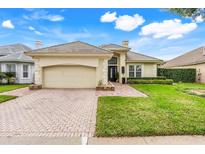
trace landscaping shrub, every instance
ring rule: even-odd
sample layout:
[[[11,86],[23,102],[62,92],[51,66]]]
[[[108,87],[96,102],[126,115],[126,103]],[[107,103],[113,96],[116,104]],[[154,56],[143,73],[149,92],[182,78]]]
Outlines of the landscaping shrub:
[[[6,78],[6,77],[5,73],[1,72],[0,73],[0,85],[2,82],[2,80]]]
[[[128,82],[128,84],[166,84],[170,85],[173,84],[173,80],[172,79],[158,80],[160,79],[150,80],[135,79],[129,79]]]
[[[16,73],[14,72],[0,72],[0,82],[2,85],[2,81],[3,79],[7,80],[7,84],[11,84],[15,83],[15,81]]]
[[[167,78],[164,76],[159,76],[155,77],[147,77],[133,78],[127,78],[127,80],[133,79],[142,80],[165,80]]]
[[[157,76],[164,76],[169,79],[173,79],[175,83],[176,82],[183,82],[192,83],[196,81],[196,69],[170,69],[162,68],[158,68],[157,74],[159,75]]]

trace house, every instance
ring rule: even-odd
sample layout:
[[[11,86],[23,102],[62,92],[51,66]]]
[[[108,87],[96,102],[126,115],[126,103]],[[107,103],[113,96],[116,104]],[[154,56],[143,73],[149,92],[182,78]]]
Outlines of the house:
[[[30,48],[22,44],[14,44],[10,45],[0,46],[0,72],[15,72],[16,74],[15,82],[18,83],[22,84],[27,83],[33,83],[34,81],[34,62],[31,57],[24,54],[24,52],[31,50]]]
[[[75,42],[67,43],[39,49],[25,53],[30,56],[34,59],[35,63],[35,84],[41,85],[45,88],[95,88],[97,85],[102,84],[107,85],[109,81],[116,81],[119,75],[119,82],[121,83],[125,81],[128,77],[132,78],[139,77],[157,77],[157,64],[161,63],[162,61],[156,58],[144,55],[130,51],[130,49],[128,46],[128,41],[123,41],[122,45],[111,44],[103,45],[98,47],[84,42],[77,41]]]
[[[197,75],[196,78],[197,82],[204,83],[205,83],[205,47],[200,47],[198,48],[193,50],[175,58],[167,62],[163,65],[162,64],[162,68],[195,68],[197,73],[195,74]]]

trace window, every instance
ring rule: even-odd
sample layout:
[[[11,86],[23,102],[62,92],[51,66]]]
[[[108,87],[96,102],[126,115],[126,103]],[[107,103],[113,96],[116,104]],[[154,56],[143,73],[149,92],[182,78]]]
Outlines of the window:
[[[108,62],[108,64],[115,65],[117,64],[117,57],[112,57]]]
[[[132,78],[140,78],[141,76],[142,68],[141,70],[141,65],[129,65],[129,77]]]
[[[129,77],[132,78],[133,78],[135,73],[133,72],[135,72],[134,65],[129,65]]]
[[[141,65],[136,65],[136,70],[135,74],[137,78],[140,78],[141,76]]]
[[[14,64],[6,64],[6,72],[16,72],[16,65]]]
[[[28,65],[23,65],[23,78],[28,78]]]

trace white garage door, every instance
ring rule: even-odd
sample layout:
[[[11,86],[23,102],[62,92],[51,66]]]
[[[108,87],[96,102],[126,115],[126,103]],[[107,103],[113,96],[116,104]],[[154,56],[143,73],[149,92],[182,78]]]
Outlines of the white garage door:
[[[54,66],[50,67],[47,67],[43,69],[43,80],[44,78],[43,84],[44,88],[95,88],[96,86],[96,69],[92,67],[76,66]]]

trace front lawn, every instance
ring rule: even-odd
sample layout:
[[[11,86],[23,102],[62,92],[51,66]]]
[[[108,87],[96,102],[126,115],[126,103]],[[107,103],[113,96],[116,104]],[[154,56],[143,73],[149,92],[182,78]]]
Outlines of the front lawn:
[[[16,96],[2,95],[0,95],[0,104],[9,100],[17,98],[16,97]]]
[[[98,102],[97,117],[96,132],[96,136],[143,136],[166,135],[205,135],[205,98],[197,97],[199,96],[190,95],[184,92],[185,89],[192,89],[196,88],[205,89],[205,85],[197,84],[178,84],[176,85],[133,85],[133,87],[147,94],[149,97],[145,98],[123,97],[100,97]]]
[[[26,84],[16,84],[12,85],[0,85],[0,93],[13,90],[21,88],[27,87],[30,85]]]

